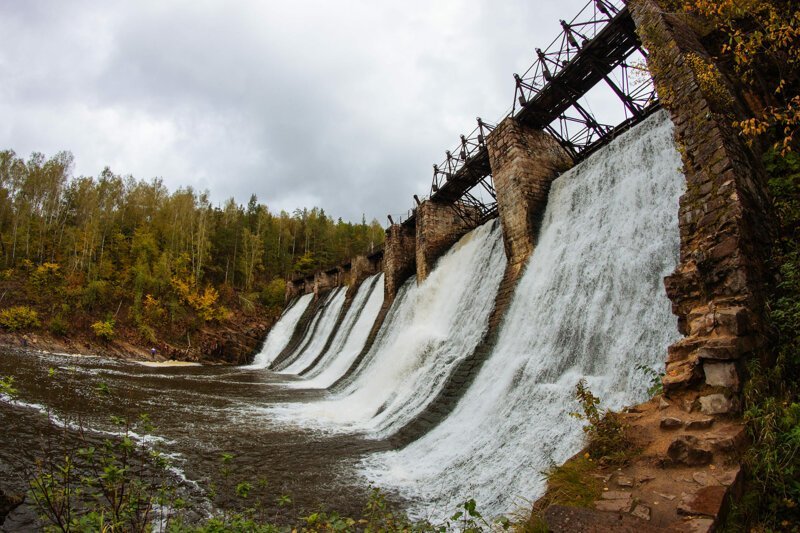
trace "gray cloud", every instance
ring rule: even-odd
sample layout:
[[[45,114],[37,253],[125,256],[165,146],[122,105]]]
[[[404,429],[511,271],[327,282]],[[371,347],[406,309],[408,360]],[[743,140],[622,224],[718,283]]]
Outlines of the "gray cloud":
[[[360,0],[271,2],[162,1],[158,2],[45,1],[0,3],[0,145],[24,154],[69,149],[76,155],[76,174],[95,175],[107,164],[116,172],[146,179],[161,175],[172,190],[183,185],[209,190],[215,202],[233,196],[243,204],[252,192],[275,210],[317,205],[333,215],[353,220],[403,212],[412,205],[411,195],[428,193],[431,165],[458,141],[458,134],[473,129],[476,115],[494,121],[513,103],[512,72],[526,69],[536,46],[546,46],[559,30],[558,18],[570,18],[584,2],[579,0],[537,2],[476,0],[410,0],[401,4]]]

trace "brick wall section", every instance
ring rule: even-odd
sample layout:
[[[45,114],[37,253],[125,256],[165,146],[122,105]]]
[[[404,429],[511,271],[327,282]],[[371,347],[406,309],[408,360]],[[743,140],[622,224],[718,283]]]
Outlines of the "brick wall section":
[[[306,294],[305,289],[305,284],[302,280],[298,281],[293,281],[291,280],[286,282],[286,287],[285,302],[288,303],[298,296]]]
[[[351,266],[348,278],[346,282],[349,287],[347,297],[349,299],[353,298],[362,282],[367,278],[379,272],[382,265],[380,261],[372,261],[365,256],[355,256],[351,262]]]
[[[417,283],[422,282],[429,274],[438,258],[443,254],[464,235],[475,227],[474,223],[468,222],[458,215],[450,204],[442,203],[426,200],[416,209],[416,267]]]
[[[326,292],[334,288],[341,286],[341,269],[337,267],[338,268],[327,271],[319,271],[314,274],[314,293],[318,295],[323,292]]]
[[[669,348],[664,385],[669,394],[684,390],[707,414],[720,414],[738,410],[742,364],[747,357],[760,353],[766,339],[764,326],[766,267],[771,225],[763,169],[731,125],[736,107],[733,96],[705,95],[697,75],[686,60],[687,54],[695,54],[711,65],[711,59],[694,32],[681,18],[665,13],[654,0],[631,0],[629,5],[639,33],[650,54],[648,59],[663,105],[670,113],[675,126],[675,138],[682,154],[687,190],[681,199],[679,208],[680,258],[676,271],[664,280],[683,338]]]
[[[555,177],[572,166],[571,158],[552,136],[542,131],[528,128],[510,117],[502,121],[487,138],[487,144],[501,222],[506,253],[512,272],[516,277],[533,250],[552,181]]]
[[[406,226],[399,224],[393,224],[386,231],[385,251],[383,260],[385,279],[385,302],[391,303],[402,285],[408,278],[416,272],[416,232],[414,226]]]

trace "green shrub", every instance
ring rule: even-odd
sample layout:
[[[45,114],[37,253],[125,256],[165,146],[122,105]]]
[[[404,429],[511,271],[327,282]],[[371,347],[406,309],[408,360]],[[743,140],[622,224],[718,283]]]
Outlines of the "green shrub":
[[[583,413],[569,413],[574,417],[587,423],[583,428],[588,438],[586,449],[591,458],[606,464],[624,464],[635,450],[627,434],[626,426],[620,422],[618,415],[607,410],[599,409],[600,400],[588,388],[585,379],[581,379],[576,385],[575,396],[581,406]]]
[[[770,364],[753,361],[747,369],[750,377],[744,389],[745,407],[744,417],[753,444],[744,457],[747,475],[744,495],[736,503],[727,525],[730,531],[758,530],[763,531],[797,531],[791,526],[800,523],[800,392],[797,385],[800,380],[800,155],[792,152],[783,157],[774,150],[767,154],[765,162],[778,223],[777,239],[773,244],[773,260],[779,279],[768,301],[769,319],[776,335]]]
[[[283,307],[285,298],[286,285],[284,280],[279,278],[275,278],[264,287],[261,293],[261,302],[267,307]]]
[[[106,342],[110,341],[114,338],[115,334],[115,322],[112,318],[104,321],[98,321],[92,324],[91,327],[96,337],[97,337]]]
[[[147,343],[152,345],[157,343],[157,337],[154,329],[145,323],[140,323],[137,328],[140,335],[143,340]]]
[[[11,331],[15,331],[26,330],[39,327],[38,313],[28,306],[14,306],[0,311],[0,326]]]
[[[65,319],[59,315],[52,318],[48,324],[48,328],[51,333],[57,336],[66,336],[69,331],[69,325]]]
[[[30,275],[30,281],[33,286],[38,289],[44,289],[55,286],[62,278],[60,267],[57,263],[51,263],[47,262],[38,266]]]

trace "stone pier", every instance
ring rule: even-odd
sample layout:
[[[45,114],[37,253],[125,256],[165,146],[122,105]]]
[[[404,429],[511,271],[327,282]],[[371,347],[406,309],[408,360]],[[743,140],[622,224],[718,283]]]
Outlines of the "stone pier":
[[[516,277],[535,246],[541,220],[546,206],[551,183],[559,174],[572,166],[572,159],[550,134],[527,127],[510,117],[502,121],[486,139],[507,258],[512,275]]]
[[[386,236],[383,262],[385,278],[385,302],[391,302],[404,282],[416,272],[416,227],[412,224],[392,224],[386,231]]]
[[[675,126],[675,138],[683,158],[686,189],[679,206],[680,258],[675,272],[666,278],[665,283],[683,338],[669,348],[664,384],[666,392],[687,391],[705,414],[727,413],[738,409],[743,363],[746,358],[761,354],[766,339],[764,321],[767,272],[766,268],[771,232],[770,210],[764,174],[760,163],[732,125],[734,115],[744,116],[739,104],[702,43],[683,16],[667,13],[653,0],[631,0],[629,6],[639,34],[650,53],[648,60],[663,105],[670,113]],[[717,79],[710,88],[708,79]]]
[[[429,274],[438,258],[448,250],[465,234],[475,228],[475,223],[464,220],[455,210],[451,204],[435,202],[429,199],[420,204],[416,211],[416,274],[418,283],[422,282]],[[477,221],[477,211],[474,217]]]
[[[339,267],[335,267],[325,271],[319,271],[314,274],[314,292],[317,297],[322,293],[337,287],[340,286],[340,278],[343,270]]]
[[[358,288],[365,279],[382,271],[383,265],[383,252],[367,256],[357,256],[352,259],[346,282],[348,286],[348,298],[354,296]]]

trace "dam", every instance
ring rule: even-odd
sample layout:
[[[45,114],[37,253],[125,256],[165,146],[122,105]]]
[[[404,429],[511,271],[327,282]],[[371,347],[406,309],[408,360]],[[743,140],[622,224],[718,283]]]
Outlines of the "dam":
[[[318,402],[290,402],[269,408],[270,417],[327,432],[355,433],[388,442],[396,449],[369,456],[360,463],[364,477],[410,499],[415,516],[428,516],[463,494],[474,494],[494,515],[513,511],[514,501],[541,494],[543,481],[532,474],[564,461],[581,447],[580,425],[569,419],[571,389],[584,377],[613,410],[645,401],[649,375],[663,372],[664,391],[696,403],[705,415],[726,415],[738,412],[741,362],[763,347],[763,254],[757,242],[767,234],[766,199],[761,170],[715,108],[720,104],[704,93],[685,56],[705,53],[699,38],[649,0],[617,4],[600,1],[590,3],[537,58],[525,75],[515,75],[516,97],[510,114],[494,124],[483,121],[435,166],[431,191],[404,216],[390,216],[383,250],[287,284],[287,300],[292,307],[313,293],[314,299],[273,369],[298,376],[291,388],[327,386],[329,396]],[[605,124],[582,102],[599,85],[612,92],[624,110],[612,124]],[[325,347],[340,346],[339,332],[319,326],[336,320],[358,339],[347,351],[320,349],[319,331],[330,340]],[[637,58],[648,61],[655,78],[636,84],[626,78]],[[366,308],[362,291],[375,292],[378,276],[384,291],[381,306]],[[350,329],[355,313],[363,323]],[[329,374],[323,383],[313,376]]]
[[[369,483],[388,493],[415,519],[446,517],[463,500],[474,497],[486,517],[509,516],[544,494],[542,472],[575,456],[585,440],[581,422],[573,418],[575,385],[583,378],[608,408],[619,410],[646,401],[652,376],[661,374],[665,397],[715,421],[740,413],[744,362],[759,355],[765,344],[765,251],[769,233],[763,172],[749,147],[729,125],[718,98],[706,93],[689,56],[714,64],[696,31],[651,0],[592,0],[545,49],[537,49],[532,67],[515,77],[512,111],[491,124],[483,119],[434,165],[430,191],[413,197],[413,206],[404,216],[390,215],[383,248],[287,281],[285,309],[248,365],[232,368],[149,369],[138,373],[128,365],[43,356],[40,366],[22,364],[21,390],[32,391],[50,364],[87,380],[106,379],[143,402],[147,391],[169,391],[154,407],[182,413],[196,428],[191,432],[156,414],[165,444],[174,446],[184,483],[199,491],[217,459],[228,448],[245,449],[242,460],[247,470],[273,475],[280,490],[293,491],[298,509],[310,513],[323,502],[351,510],[363,501]],[[49,412],[43,405],[83,413],[79,397],[46,390],[26,405],[33,411]],[[607,115],[593,113],[589,103],[600,87],[602,100],[619,107]],[[631,73],[642,60],[656,75],[635,82]]]

